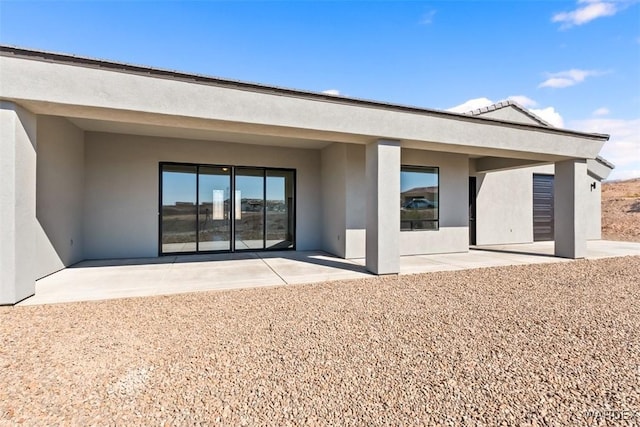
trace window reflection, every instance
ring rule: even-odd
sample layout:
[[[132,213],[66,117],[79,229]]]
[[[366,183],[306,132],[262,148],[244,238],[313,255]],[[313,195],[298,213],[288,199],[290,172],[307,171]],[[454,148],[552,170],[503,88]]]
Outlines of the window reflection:
[[[423,167],[403,166],[401,169],[401,195],[400,199],[401,219],[401,231],[424,230],[437,230],[439,227],[439,169],[436,167]]]
[[[162,170],[162,181],[163,185],[162,198],[162,252],[166,253],[181,252],[191,252],[196,251],[196,200],[196,166],[180,165],[165,165]]]
[[[162,196],[160,224],[161,254],[245,250],[276,249],[293,249],[295,240],[295,170],[234,166],[192,165],[187,164],[161,163],[161,192]]]

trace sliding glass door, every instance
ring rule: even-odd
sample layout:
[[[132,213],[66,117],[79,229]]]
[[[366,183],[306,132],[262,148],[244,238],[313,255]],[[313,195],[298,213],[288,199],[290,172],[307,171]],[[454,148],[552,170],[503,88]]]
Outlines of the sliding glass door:
[[[264,249],[264,219],[265,215],[264,210],[264,170],[255,168],[236,168],[235,183],[235,201],[236,205],[235,228],[235,250],[252,249]]]
[[[291,170],[263,168],[163,163],[160,167],[160,186],[161,196],[160,219],[160,254],[276,249],[294,249],[295,235],[295,171]]]
[[[220,167],[200,166],[198,177],[198,192],[199,196],[198,211],[198,251],[231,251],[231,218],[230,214],[231,202],[230,198],[231,190],[231,167]]]
[[[196,198],[197,176],[197,167],[186,165],[164,165],[161,172],[162,182],[161,231],[161,244],[163,253],[193,252],[197,250],[197,238],[196,231],[197,219]]]
[[[266,170],[266,233],[265,240],[266,248],[275,249],[285,249],[293,247],[293,231],[295,227],[294,217],[293,213],[294,181],[293,171],[287,170]]]

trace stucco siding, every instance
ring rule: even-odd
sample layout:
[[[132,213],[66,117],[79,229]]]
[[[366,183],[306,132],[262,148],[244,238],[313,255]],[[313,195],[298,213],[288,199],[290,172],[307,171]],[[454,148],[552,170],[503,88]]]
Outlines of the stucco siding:
[[[587,223],[586,236],[587,240],[601,240],[601,183],[599,180],[592,177],[587,174],[585,186],[588,188],[586,204],[586,217]]]
[[[545,174],[554,175],[555,171],[554,165],[539,166],[477,175],[477,197],[476,201],[477,217],[477,229],[476,240],[478,245],[510,244],[529,243],[533,242],[533,174]],[[586,239],[591,240],[601,239],[601,182],[584,173],[584,186],[587,190],[585,200],[581,203],[583,216],[586,222]],[[591,184],[595,182],[595,188],[591,190]]]
[[[476,183],[477,192],[476,203],[476,244],[483,245],[521,243],[528,243],[533,242],[533,173],[553,174],[553,165],[546,166],[494,172],[478,175]]]
[[[323,228],[322,247],[325,251],[340,257],[345,257],[345,240],[346,204],[345,200],[346,190],[346,146],[343,144],[338,144],[334,143],[321,150],[322,220]]]
[[[83,245],[83,219],[84,175],[84,132],[64,118],[48,116],[38,116],[38,125],[36,215],[38,223],[37,230],[37,277],[40,278],[82,260],[84,256]]]
[[[292,168],[297,170],[296,213],[296,247],[300,250],[320,249],[322,230],[320,168],[320,153],[316,150],[291,149],[219,142],[200,141],[88,132],[86,136],[86,176],[84,213],[85,259],[136,257],[153,257],[158,255],[158,229],[159,161],[211,164]]]
[[[468,228],[468,156],[464,155],[443,153],[408,149],[402,149],[402,165],[439,167],[439,231],[405,231],[400,233],[400,255],[406,255],[457,252],[468,252],[469,241]]]
[[[439,112],[424,111],[419,113],[389,109],[365,104],[356,105],[340,99],[309,99],[298,96],[283,96],[277,93],[267,93],[158,77],[148,73],[138,74],[7,56],[0,56],[0,66],[7,84],[0,87],[0,96],[9,99],[25,99],[41,110],[36,112],[82,118],[189,128],[202,126],[231,132],[241,130],[278,136],[286,132],[291,136],[346,142],[368,143],[374,135],[421,144],[431,144],[432,149],[445,152],[463,149],[465,153],[510,150],[528,154],[537,159],[555,155],[565,157],[594,158],[605,142],[601,138],[542,128],[528,128]]]
[[[366,202],[366,182],[365,178],[366,158],[366,147],[360,145],[348,144],[347,146],[347,188],[346,203],[347,207],[346,218],[346,237],[345,241],[346,245],[345,254],[345,258],[360,258],[365,257],[366,249],[366,217],[367,213]]]
[[[11,102],[0,101],[0,183],[0,256],[0,305],[13,304],[35,293],[36,265],[36,219],[35,215],[36,197],[37,116]]]

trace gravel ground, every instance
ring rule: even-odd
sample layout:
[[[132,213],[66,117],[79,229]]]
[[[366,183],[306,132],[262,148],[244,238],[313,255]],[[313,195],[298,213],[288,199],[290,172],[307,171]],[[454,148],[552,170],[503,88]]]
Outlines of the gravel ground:
[[[640,256],[592,261],[494,268],[283,287],[29,307],[0,307],[0,424],[53,425],[212,425],[421,425],[425,424],[546,425],[640,425]]]
[[[602,185],[602,235],[603,239],[611,240],[640,242],[640,178],[623,181],[604,182]]]

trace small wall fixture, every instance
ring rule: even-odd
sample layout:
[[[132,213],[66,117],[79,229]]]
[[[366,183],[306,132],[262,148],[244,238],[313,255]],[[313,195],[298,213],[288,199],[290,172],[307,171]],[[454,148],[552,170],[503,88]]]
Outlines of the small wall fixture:
[[[595,190],[596,186],[596,182],[592,182],[590,185],[590,187],[591,191]]]

